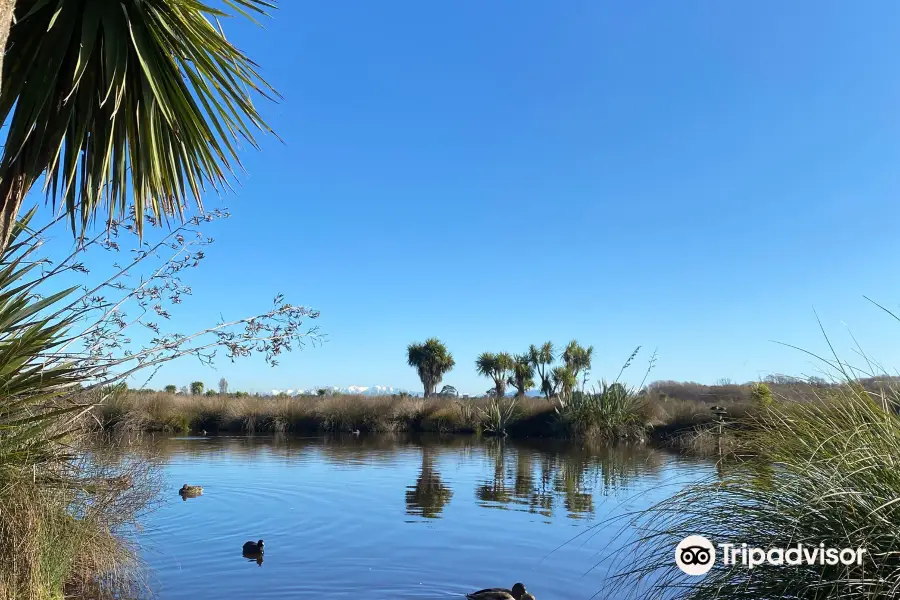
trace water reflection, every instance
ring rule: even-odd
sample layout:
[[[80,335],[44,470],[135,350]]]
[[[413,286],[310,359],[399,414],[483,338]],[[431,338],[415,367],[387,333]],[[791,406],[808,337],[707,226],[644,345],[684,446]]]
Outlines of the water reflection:
[[[420,473],[414,485],[407,488],[406,497],[407,514],[429,518],[440,518],[443,509],[449,502],[453,494],[452,490],[444,484],[435,466],[435,458],[434,449],[425,444],[422,448],[422,463]]]
[[[485,452],[493,461],[492,477],[481,482],[475,491],[475,496],[485,508],[522,510],[549,518],[560,502],[570,518],[584,518],[594,514],[594,494],[607,495],[628,489],[630,481],[648,475],[656,474],[665,462],[664,454],[646,448],[622,446],[614,447],[558,447],[558,452],[547,452],[555,444],[543,442],[535,447],[521,445],[515,446],[504,440],[490,440],[485,447]]]
[[[191,439],[162,436],[149,436],[133,441],[134,447],[152,453],[163,460],[173,456],[227,456],[228,460],[255,463],[261,456],[278,457],[292,463],[308,460],[321,460],[345,467],[383,466],[406,463],[411,452],[420,454],[421,465],[415,481],[404,488],[407,515],[439,520],[459,488],[446,481],[440,470],[441,463],[452,459],[483,460],[489,467],[473,488],[477,505],[485,508],[523,511],[549,519],[556,510],[563,510],[567,517],[575,519],[592,518],[596,512],[596,497],[613,495],[628,490],[633,482],[658,474],[668,455],[658,450],[642,446],[573,444],[546,440],[479,439],[473,436],[418,436],[395,435],[303,437],[218,437]]]
[[[472,589],[511,582],[524,576],[538,597],[572,600],[590,598],[600,585],[596,577],[581,577],[597,563],[615,553],[619,543],[601,527],[575,544],[567,543],[579,532],[620,514],[632,497],[639,497],[636,509],[661,498],[660,485],[714,466],[686,464],[682,458],[644,447],[600,447],[543,440],[485,440],[472,436],[441,437],[396,434],[294,438],[289,436],[179,438],[163,435],[134,439],[124,452],[149,455],[162,463],[165,479],[164,502],[149,518],[140,536],[142,558],[151,570],[150,585],[160,600],[192,600],[209,597],[210,581],[228,597],[252,597],[267,600],[290,597],[337,598],[355,596],[401,600],[463,596]],[[242,552],[241,565],[237,564],[237,547],[256,534],[272,544],[268,562],[263,555]],[[184,482],[205,487],[202,499],[185,504],[174,497]],[[611,502],[604,502],[605,496],[618,496]]]

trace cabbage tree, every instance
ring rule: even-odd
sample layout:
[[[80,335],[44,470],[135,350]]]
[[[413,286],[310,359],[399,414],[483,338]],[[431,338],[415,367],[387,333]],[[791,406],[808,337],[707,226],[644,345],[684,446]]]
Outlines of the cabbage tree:
[[[494,397],[502,399],[505,395],[505,391],[508,379],[515,366],[515,362],[512,356],[507,353],[499,353],[483,352],[476,360],[476,369],[478,374],[493,379],[494,383]]]
[[[422,343],[414,343],[409,345],[407,349],[408,364],[416,369],[424,389],[424,397],[427,398],[433,394],[437,386],[441,383],[443,376],[455,366],[455,360],[442,342],[436,338],[431,338]]]
[[[218,22],[222,17],[263,15],[275,5],[263,0],[223,0],[214,7],[199,0],[0,0],[0,42],[6,50],[0,71],[0,121],[8,126],[0,166],[0,248],[5,247],[25,196],[43,175],[47,199],[67,214],[73,231],[82,232],[93,220],[124,217],[133,208],[139,216],[151,212],[154,223],[182,217],[191,203],[200,208],[205,191],[227,189],[234,167],[239,166],[238,143],[241,139],[255,147],[254,135],[269,130],[251,100],[253,92],[271,100],[278,95],[260,76],[253,60],[227,40]],[[140,233],[143,220],[136,221]]]
[[[534,345],[530,345],[528,353],[529,359],[541,381],[541,391],[549,401],[553,393],[553,387],[550,367],[555,360],[555,351],[552,342],[548,341],[538,348]]]

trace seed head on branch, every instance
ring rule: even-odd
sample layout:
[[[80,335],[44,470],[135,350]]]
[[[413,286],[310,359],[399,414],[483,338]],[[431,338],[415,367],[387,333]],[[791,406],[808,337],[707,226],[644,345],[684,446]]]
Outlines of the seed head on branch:
[[[306,320],[319,317],[319,311],[286,302],[282,293],[275,296],[273,306],[265,312],[231,320],[222,319],[206,328],[186,333],[171,330],[172,311],[192,294],[192,289],[184,280],[188,270],[198,268],[206,257],[205,248],[215,241],[201,232],[202,226],[230,216],[226,210],[215,210],[202,216],[196,216],[152,242],[139,236],[133,211],[127,220],[109,220],[106,229],[93,237],[80,239],[73,250],[60,262],[32,258],[44,244],[48,230],[58,219],[37,232],[26,228],[34,215],[34,210],[23,219],[24,231],[2,262],[33,262],[41,267],[41,276],[23,286],[32,301],[39,301],[60,275],[69,272],[89,277],[90,271],[85,265],[96,253],[103,252],[127,256],[111,263],[111,271],[93,282],[55,294],[41,317],[66,323],[66,335],[53,350],[42,355],[45,364],[61,361],[77,364],[84,377],[83,388],[91,389],[108,386],[143,371],[149,373],[148,380],[162,364],[183,356],[192,356],[209,366],[221,351],[228,360],[259,354],[273,367],[282,354],[322,339],[316,326],[305,326]],[[156,224],[152,215],[146,215],[147,222]],[[140,343],[133,341],[138,337],[146,339]]]

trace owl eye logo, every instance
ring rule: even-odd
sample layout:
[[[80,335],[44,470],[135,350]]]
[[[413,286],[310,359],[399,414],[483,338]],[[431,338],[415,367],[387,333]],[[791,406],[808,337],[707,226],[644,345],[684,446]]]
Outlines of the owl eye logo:
[[[713,545],[709,540],[702,536],[689,536],[678,544],[675,550],[675,560],[676,564],[684,573],[695,576],[707,573],[712,567],[715,561],[715,550]]]
[[[680,549],[680,559],[684,564],[691,565],[706,565],[711,559],[710,549],[702,546],[688,546],[690,547]]]

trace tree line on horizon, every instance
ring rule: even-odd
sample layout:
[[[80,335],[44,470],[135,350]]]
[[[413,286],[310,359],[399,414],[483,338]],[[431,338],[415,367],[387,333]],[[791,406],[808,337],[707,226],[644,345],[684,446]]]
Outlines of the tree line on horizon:
[[[584,391],[592,364],[593,346],[583,347],[575,340],[571,340],[560,353],[550,341],[540,345],[532,345],[522,354],[483,352],[476,358],[475,367],[478,374],[490,379],[493,385],[483,395],[493,397],[505,397],[509,386],[515,389],[515,397],[520,398],[536,387],[548,401],[558,396],[566,397],[579,388]],[[734,401],[741,402],[750,400],[755,386],[762,383],[783,396],[792,397],[797,395],[797,386],[811,389],[829,387],[834,384],[819,376],[799,377],[771,374],[756,382],[737,383],[728,378],[721,378],[709,385],[691,381],[659,380],[648,384],[640,392],[663,397],[682,400],[720,402]],[[407,348],[407,360],[409,365],[415,368],[422,384],[425,398],[433,396],[459,396],[456,387],[447,384],[438,389],[445,375],[456,366],[455,360],[442,341],[436,338],[428,338],[425,342],[410,344]],[[165,385],[162,391],[170,394],[197,395],[230,395],[238,397],[257,395],[239,391],[230,391],[228,382],[223,376],[218,383],[218,391],[207,389],[203,381],[194,381],[179,388],[173,384]],[[884,376],[860,379],[860,383],[866,387],[876,387],[886,379],[899,379]],[[315,390],[318,396],[329,395],[330,389],[323,388]],[[637,353],[636,349],[625,364],[626,368]],[[553,365],[559,359],[562,364]]]
[[[508,386],[516,390],[515,397],[523,397],[530,390],[538,386],[542,395],[549,400],[555,396],[571,394],[581,384],[582,390],[588,381],[594,346],[584,347],[572,339],[559,354],[550,340],[539,346],[532,345],[524,352],[519,354],[483,352],[476,358],[475,367],[478,374],[491,380],[493,385],[486,395],[504,398]],[[445,375],[453,369],[456,363],[445,344],[436,338],[430,338],[422,343],[412,343],[407,348],[407,363],[415,368],[422,384],[425,398],[432,396]],[[563,364],[553,365],[557,360],[561,360]]]

